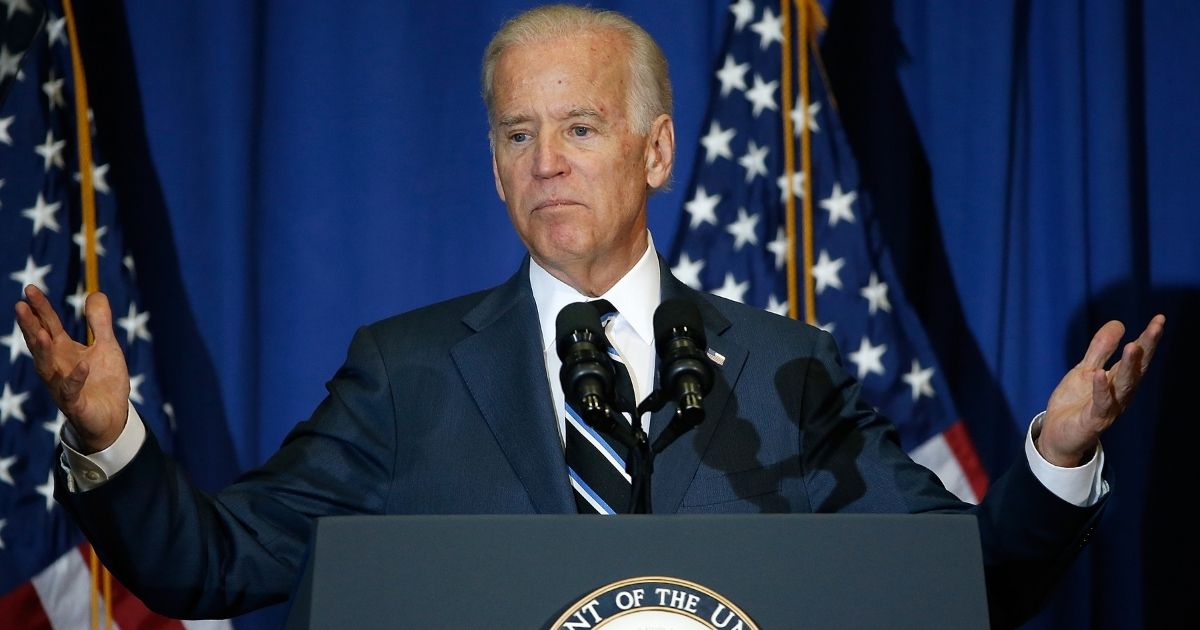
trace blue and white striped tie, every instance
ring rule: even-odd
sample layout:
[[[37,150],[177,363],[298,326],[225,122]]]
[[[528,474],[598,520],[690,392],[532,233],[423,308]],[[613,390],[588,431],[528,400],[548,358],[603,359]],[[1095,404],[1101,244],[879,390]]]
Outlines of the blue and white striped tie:
[[[568,403],[566,407],[566,458],[571,484],[579,513],[588,514],[605,514],[628,513],[631,500],[631,479],[626,470],[627,449],[587,424]],[[615,378],[616,409],[620,411],[626,422],[632,422],[636,401],[631,377],[623,359],[611,342],[611,324],[619,313],[606,299],[589,302],[596,307],[610,342],[607,350],[613,363]]]

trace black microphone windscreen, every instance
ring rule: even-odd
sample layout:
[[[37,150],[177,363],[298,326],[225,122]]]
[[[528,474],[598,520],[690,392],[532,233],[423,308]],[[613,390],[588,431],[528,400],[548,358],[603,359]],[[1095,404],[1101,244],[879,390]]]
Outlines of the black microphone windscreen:
[[[708,347],[699,308],[692,302],[678,297],[664,301],[656,310],[653,319],[653,324],[656,343],[656,347],[659,353],[663,352],[674,335],[674,329],[682,327],[687,329],[689,337],[702,349]]]
[[[559,357],[562,358],[570,344],[570,338],[576,331],[585,330],[589,331],[595,340],[603,337],[603,328],[596,308],[584,302],[577,302],[568,305],[561,310],[556,319],[556,330],[557,350]]]

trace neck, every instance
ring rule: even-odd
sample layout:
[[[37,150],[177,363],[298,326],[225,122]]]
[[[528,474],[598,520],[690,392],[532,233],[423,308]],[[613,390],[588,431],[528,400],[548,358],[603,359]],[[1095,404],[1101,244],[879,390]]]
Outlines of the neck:
[[[534,257],[538,264],[552,276],[589,297],[597,297],[607,292],[637,264],[650,246],[645,231],[629,246],[615,255],[603,257],[595,257],[556,264]]]

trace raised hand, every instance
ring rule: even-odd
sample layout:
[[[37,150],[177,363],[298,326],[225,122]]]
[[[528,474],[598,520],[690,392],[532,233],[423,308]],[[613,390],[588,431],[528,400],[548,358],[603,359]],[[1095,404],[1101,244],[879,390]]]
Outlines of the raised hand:
[[[114,442],[124,427],[128,415],[129,375],[124,356],[113,333],[111,311],[107,297],[101,293],[92,293],[86,298],[85,317],[95,341],[90,347],[73,340],[64,329],[57,314],[43,293],[33,285],[25,287],[27,302],[17,302],[16,318],[34,360],[37,372],[47,386],[58,407],[67,416],[85,454],[102,450]]]
[[[1124,333],[1124,327],[1119,321],[1109,321],[1095,334],[1082,360],[1067,373],[1051,395],[1036,446],[1049,463],[1064,467],[1078,466],[1090,458],[1102,434],[1128,406],[1136,388],[1148,368],[1165,326],[1165,315],[1154,316],[1138,338],[1124,346],[1120,359],[1106,371],[1103,365],[1117,348]]]

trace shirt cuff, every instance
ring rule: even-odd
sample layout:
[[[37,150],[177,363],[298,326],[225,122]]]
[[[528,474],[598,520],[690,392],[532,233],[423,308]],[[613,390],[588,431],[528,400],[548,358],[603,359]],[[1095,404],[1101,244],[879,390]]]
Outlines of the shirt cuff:
[[[1025,452],[1033,474],[1049,491],[1061,499],[1079,507],[1089,507],[1096,504],[1109,490],[1109,485],[1102,477],[1104,454],[1101,444],[1097,444],[1093,457],[1087,462],[1077,467],[1069,468],[1060,467],[1050,463],[1036,449],[1034,441],[1040,433],[1045,412],[1041,412],[1031,422],[1025,441]]]
[[[68,477],[68,489],[72,492],[82,492],[91,490],[102,485],[132,461],[145,441],[146,431],[145,426],[131,401],[128,406],[127,420],[121,433],[113,443],[102,451],[86,455],[79,452],[79,440],[69,423],[64,423],[60,435],[63,446],[63,450],[60,463]]]

